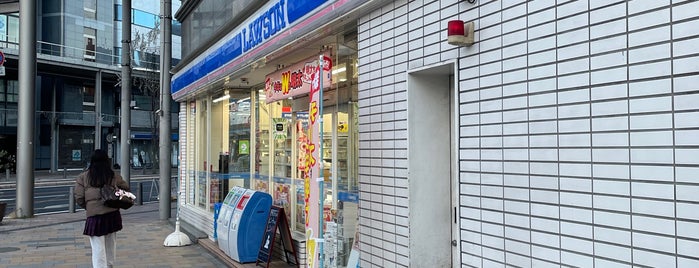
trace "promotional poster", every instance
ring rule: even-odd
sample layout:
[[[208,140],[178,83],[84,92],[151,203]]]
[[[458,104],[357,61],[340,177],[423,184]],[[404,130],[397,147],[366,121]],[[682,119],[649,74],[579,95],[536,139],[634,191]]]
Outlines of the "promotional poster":
[[[307,94],[311,90],[312,76],[318,72],[319,61],[317,56],[314,56],[288,67],[282,69],[266,76],[265,83],[265,87],[264,91],[266,96],[266,102],[269,103],[295,96]],[[323,55],[323,70],[326,75],[323,76],[323,85],[331,85],[331,75],[332,61],[327,53]]]
[[[321,95],[320,77],[322,73],[321,69],[317,67],[317,71],[312,76],[312,81],[310,90],[309,121],[310,127],[309,142],[306,155],[307,157],[305,170],[304,185],[305,193],[306,235],[307,259],[308,267],[313,268],[317,267],[317,257],[319,250],[317,240],[319,238],[319,218],[320,220],[319,203],[319,181],[322,182],[320,152],[321,136],[320,138],[322,117],[320,109],[321,105],[320,101]]]

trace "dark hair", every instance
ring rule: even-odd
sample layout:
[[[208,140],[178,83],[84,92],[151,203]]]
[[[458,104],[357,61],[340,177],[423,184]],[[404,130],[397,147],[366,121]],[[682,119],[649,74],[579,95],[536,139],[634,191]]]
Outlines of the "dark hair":
[[[94,151],[94,152],[91,158],[90,163],[88,170],[88,174],[89,181],[91,186],[96,187],[101,187],[106,184],[111,184],[114,177],[114,172],[111,168],[107,154],[104,150],[98,149]]]

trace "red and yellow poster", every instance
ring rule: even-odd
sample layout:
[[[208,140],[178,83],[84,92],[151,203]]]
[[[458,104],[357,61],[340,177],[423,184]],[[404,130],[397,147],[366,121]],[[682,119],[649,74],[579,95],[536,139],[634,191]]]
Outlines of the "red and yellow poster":
[[[311,85],[312,75],[316,73],[319,65],[319,61],[317,55],[288,67],[279,70],[266,76],[265,83],[265,88],[266,102],[269,103],[295,96],[309,93]],[[323,83],[326,87],[331,85],[331,75],[330,71],[332,67],[332,59],[324,53],[323,57],[324,61],[323,65],[325,73]]]
[[[315,268],[318,264],[318,255],[319,251],[317,239],[322,239],[319,232],[320,212],[320,191],[319,182],[323,181],[321,170],[320,145],[320,130],[322,117],[321,110],[321,77],[323,74],[330,76],[330,72],[322,72],[320,68],[316,68],[315,72],[311,76],[310,98],[309,109],[309,135],[308,144],[306,147],[306,162],[304,176],[305,221],[306,231],[307,262],[308,267]],[[323,70],[330,68],[324,66]],[[324,62],[329,64],[329,60]]]

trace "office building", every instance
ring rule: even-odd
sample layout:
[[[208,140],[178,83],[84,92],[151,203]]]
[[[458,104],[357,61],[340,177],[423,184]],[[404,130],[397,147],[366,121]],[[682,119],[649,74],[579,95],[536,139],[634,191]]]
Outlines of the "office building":
[[[84,1],[37,1],[37,61],[35,131],[35,169],[45,169],[56,171],[64,169],[85,168],[92,150],[99,147],[107,150],[116,165],[120,142],[131,139],[132,159],[127,165],[137,168],[154,166],[157,154],[157,117],[153,112],[159,105],[158,85],[159,53],[160,40],[158,34],[160,3],[149,1],[134,1],[132,8],[133,65],[132,116],[130,137],[119,137],[120,119],[120,109],[121,1],[106,1],[88,0]],[[12,155],[16,154],[17,130],[17,102],[18,92],[17,69],[19,30],[19,13],[17,1],[5,1],[0,7],[0,48],[5,55],[5,75],[0,78],[0,150],[5,150]],[[173,64],[177,63],[180,57],[179,23],[173,22]],[[174,123],[172,146],[177,149],[177,131]],[[173,1],[173,9],[179,8],[179,1]],[[175,152],[170,160],[177,165]]]

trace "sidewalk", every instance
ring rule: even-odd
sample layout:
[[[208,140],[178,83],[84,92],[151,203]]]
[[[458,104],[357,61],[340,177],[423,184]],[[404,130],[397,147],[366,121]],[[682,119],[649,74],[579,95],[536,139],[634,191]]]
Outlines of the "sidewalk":
[[[0,267],[91,267],[91,251],[88,237],[82,234],[85,216],[82,210],[75,213],[62,213],[36,216],[28,219],[3,219],[0,223]],[[128,210],[122,210],[122,214],[124,229],[117,233],[117,262],[115,267],[227,267],[224,263],[194,241],[193,245],[178,247],[164,247],[163,243],[166,237],[174,231],[172,222],[159,220],[158,203],[154,203],[133,207]],[[176,214],[173,210],[173,219]]]
[[[79,210],[75,213],[40,214],[28,219],[16,219],[5,217],[0,224],[0,267],[6,268],[33,267],[70,267],[87,268],[91,267],[91,251],[88,237],[82,234],[85,218],[85,211]],[[172,204],[171,218],[166,221],[159,219],[159,202],[155,202],[133,207],[127,210],[121,210],[124,229],[117,233],[117,262],[114,267],[238,267],[246,268],[259,267],[253,263],[241,264],[234,261],[222,252],[214,242],[207,238],[197,239],[191,235],[192,245],[181,247],[164,247],[163,243],[166,237],[174,231],[174,222],[176,218],[176,203]],[[62,172],[35,171],[35,184],[58,184],[73,180],[81,171],[67,171],[65,181]],[[149,169],[144,176],[140,170],[131,170],[132,181],[152,177],[157,178],[159,174],[149,174]],[[15,187],[15,174],[11,174],[11,181],[4,180],[5,174],[1,174],[0,187]],[[275,258],[268,266],[274,268],[295,267]],[[172,176],[177,176],[176,169],[172,169]]]

